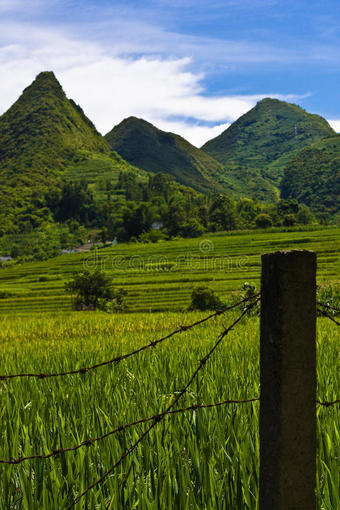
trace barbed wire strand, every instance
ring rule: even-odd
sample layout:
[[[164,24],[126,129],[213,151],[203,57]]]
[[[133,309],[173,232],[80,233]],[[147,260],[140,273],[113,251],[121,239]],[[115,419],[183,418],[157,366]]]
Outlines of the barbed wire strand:
[[[317,311],[320,313],[324,316],[328,318],[333,322],[339,326],[340,326],[340,322],[339,322],[333,317],[329,314],[323,310],[319,308],[317,308]]]
[[[200,361],[198,366],[183,389],[178,392],[178,394],[170,405],[161,413],[156,417],[152,423],[142,434],[134,444],[123,453],[118,461],[97,480],[84,490],[81,494],[76,497],[66,510],[70,510],[72,508],[95,487],[102,484],[105,480],[123,461],[129,454],[133,452],[142,441],[148,436],[151,431],[166,415],[177,403],[186,392],[200,371],[205,365],[222,341],[227,335],[255,305],[256,305],[260,298],[258,297],[254,302],[247,306],[238,318],[227,328],[222,332],[213,346],[204,357]]]
[[[16,374],[0,375],[0,381],[15,378],[33,377],[41,379],[78,374],[83,374],[95,369],[111,364],[117,364],[124,360],[145,350],[154,347],[175,335],[193,328],[207,321],[239,306],[253,299],[258,299],[259,293],[252,296],[247,297],[223,310],[219,310],[208,316],[192,324],[184,326],[180,326],[178,329],[167,335],[157,340],[149,342],[141,347],[123,355],[118,356],[109,360],[104,361],[91,366],[57,373],[24,373]]]
[[[116,434],[134,426],[158,419],[160,415],[156,413],[155,415],[126,424],[124,424],[102,435],[94,438],[89,438],[78,444],[72,447],[56,449],[45,455],[34,455],[26,457],[20,457],[16,459],[4,460],[0,460],[0,464],[18,464],[28,460],[34,460],[36,459],[41,460],[46,459],[63,454],[64,453],[75,451],[82,447],[87,447],[112,435]],[[188,407],[171,410],[165,413],[164,416],[177,414],[198,409],[203,409],[217,407],[229,404],[241,404],[255,402],[259,400],[259,397],[243,400],[226,400],[209,404],[195,404]]]
[[[102,435],[92,438],[88,438],[73,447],[61,448],[56,449],[47,454],[38,454],[25,457],[20,457],[16,459],[4,460],[0,459],[0,464],[18,464],[30,460],[43,460],[80,449],[82,447],[87,447],[93,445],[93,444],[134,426],[158,419],[160,415],[156,413],[155,415],[122,425]],[[183,408],[168,411],[164,416],[177,414],[200,409],[204,409],[217,407],[229,404],[239,404],[250,403],[260,401],[260,397],[253,397],[253,398],[242,400],[232,400],[228,399],[226,400],[208,404],[196,404]],[[334,405],[340,403],[340,399],[333,401],[323,401],[317,400],[316,403],[322,406],[329,407]]]
[[[317,305],[322,306],[331,310],[333,310],[339,312],[340,312],[340,309],[330,305],[326,303],[323,303],[319,301],[317,301]]]

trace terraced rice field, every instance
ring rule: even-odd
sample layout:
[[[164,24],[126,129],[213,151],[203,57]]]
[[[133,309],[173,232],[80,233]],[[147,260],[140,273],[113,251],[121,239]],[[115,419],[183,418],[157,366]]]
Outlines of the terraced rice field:
[[[291,232],[259,232],[224,234],[210,234],[200,239],[165,241],[154,244],[122,244],[85,253],[63,255],[45,262],[24,264],[0,270],[0,291],[8,294],[7,298],[0,300],[0,314],[64,311],[71,311],[71,300],[64,290],[64,283],[69,280],[74,272],[87,268],[101,268],[111,274],[115,285],[124,288],[128,291],[127,302],[130,312],[157,311],[182,311],[188,306],[193,286],[203,283],[214,289],[222,298],[234,291],[240,290],[244,281],[259,282],[261,267],[261,254],[278,250],[295,249],[315,250],[318,255],[318,281],[340,281],[340,228],[327,228],[318,230]]]

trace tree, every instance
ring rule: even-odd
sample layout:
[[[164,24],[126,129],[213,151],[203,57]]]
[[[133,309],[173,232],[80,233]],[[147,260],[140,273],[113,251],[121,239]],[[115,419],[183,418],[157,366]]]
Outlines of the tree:
[[[114,289],[112,285],[112,281],[103,271],[97,270],[93,272],[86,270],[82,272],[74,274],[73,279],[65,284],[65,290],[73,295],[73,308],[76,310],[92,310],[101,309],[107,311],[122,311],[124,307],[123,297],[128,293],[123,289]]]
[[[286,226],[291,226],[295,225],[297,221],[296,216],[295,214],[286,214],[283,219],[283,225]]]
[[[216,231],[223,230],[234,230],[237,226],[237,215],[235,205],[231,199],[223,195],[216,196],[210,209],[210,219],[212,228]]]
[[[314,216],[311,212],[308,206],[302,204],[299,206],[299,210],[296,217],[298,223],[306,225],[314,222],[315,221],[315,217]]]

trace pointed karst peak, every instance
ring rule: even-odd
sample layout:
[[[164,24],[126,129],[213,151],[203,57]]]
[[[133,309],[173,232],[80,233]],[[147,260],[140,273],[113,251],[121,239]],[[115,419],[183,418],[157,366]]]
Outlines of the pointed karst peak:
[[[52,71],[44,71],[39,73],[34,80],[23,92],[39,93],[39,95],[52,94],[65,98],[65,94],[60,83],[59,82]]]
[[[55,76],[54,72],[52,71],[42,71],[36,76],[35,81],[38,82],[55,82],[59,83]]]
[[[266,97],[258,101],[258,103],[266,104],[270,103],[279,102],[280,100],[276,98]]]
[[[121,125],[125,126],[125,125],[129,126],[133,125],[131,126],[137,125],[147,127],[145,126],[149,126],[155,128],[155,126],[151,123],[141,118],[134,116],[130,116],[126,118],[121,122]]]

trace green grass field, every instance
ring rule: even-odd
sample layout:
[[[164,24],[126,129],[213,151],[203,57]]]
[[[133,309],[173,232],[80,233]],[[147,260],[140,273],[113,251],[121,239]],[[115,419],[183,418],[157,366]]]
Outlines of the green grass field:
[[[190,331],[181,333],[154,349],[150,349],[115,366],[105,366],[91,373],[44,380],[36,379],[19,379],[0,381],[1,408],[0,458],[5,459],[48,452],[56,448],[71,446],[89,437],[100,435],[121,424],[160,412],[168,405],[187,381],[201,359],[213,345],[224,325],[231,323],[236,314],[230,312]],[[257,403],[233,405],[175,415],[158,424],[151,434],[102,486],[91,491],[86,499],[77,505],[77,509],[143,510],[150,509],[241,510],[258,508],[258,478],[259,456],[258,421],[259,407]],[[22,371],[56,371],[89,365],[129,351],[164,335],[181,325],[191,323],[204,315],[197,313],[167,313],[120,315],[110,315],[102,313],[71,312],[60,314],[33,314],[29,317],[9,316],[2,318],[0,334],[0,374]],[[35,460],[12,466],[1,465],[0,510],[63,510],[77,495],[109,469],[145,429],[147,425],[140,425],[87,447],[49,460]],[[180,406],[213,402],[226,399],[243,399],[259,395],[259,325],[257,317],[241,321],[224,341],[204,368],[186,396],[179,402]],[[317,407],[318,425],[317,488],[318,510],[336,510],[340,508],[339,449],[340,406]],[[318,319],[317,367],[318,371],[318,397],[322,400],[332,400],[340,396],[339,376],[340,366],[338,327],[326,319]]]
[[[294,249],[302,249],[315,250],[318,255],[318,281],[340,282],[340,228],[325,228],[316,230],[279,232],[253,232],[225,234],[221,233],[207,235],[203,238],[183,240],[164,241],[153,244],[123,244],[86,253],[65,255],[43,262],[18,265],[0,270],[0,291],[7,294],[6,299],[0,299],[0,314],[65,311],[71,310],[70,297],[64,292],[64,283],[69,280],[74,272],[97,267],[110,273],[116,286],[123,287],[128,291],[127,302],[130,312],[155,311],[183,311],[190,304],[190,297],[193,286],[203,283],[214,289],[222,298],[226,298],[232,291],[240,290],[244,281],[259,282],[261,267],[261,254],[279,250]]]

